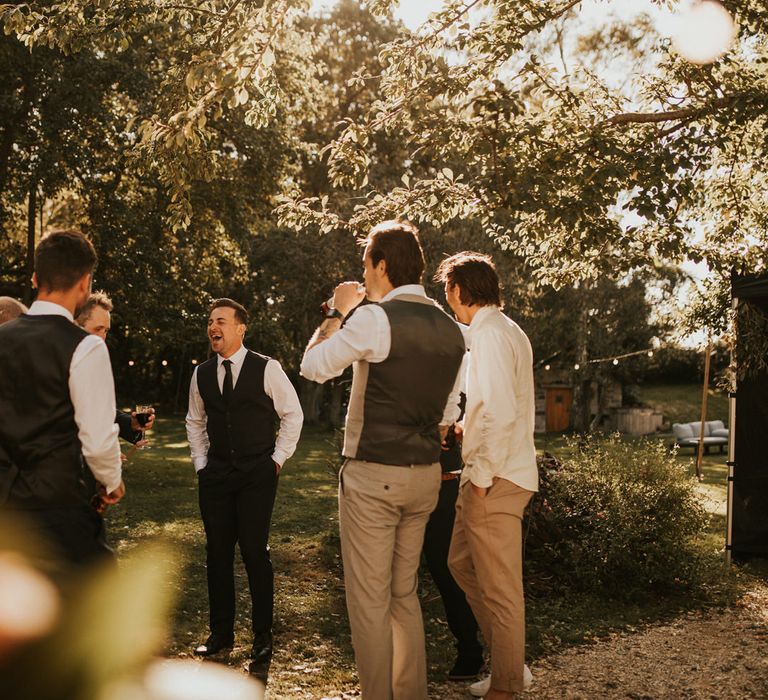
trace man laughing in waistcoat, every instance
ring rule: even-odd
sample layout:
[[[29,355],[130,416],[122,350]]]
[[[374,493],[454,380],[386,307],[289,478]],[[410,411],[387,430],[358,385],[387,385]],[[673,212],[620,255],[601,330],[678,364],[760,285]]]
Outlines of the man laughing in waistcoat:
[[[303,415],[295,389],[277,361],[246,349],[243,344],[247,318],[245,307],[230,299],[217,299],[211,306],[208,324],[208,336],[215,356],[200,365],[192,376],[186,425],[193,463],[198,474],[200,508],[206,534],[207,572],[210,612],[210,636],[195,651],[196,655],[209,656],[232,647],[234,640],[235,599],[234,574],[234,549],[237,542],[246,567],[252,603],[252,629],[254,637],[250,673],[265,677],[272,657],[273,575],[268,543],[271,516],[281,467],[294,452],[301,430]],[[275,426],[278,419],[280,426],[276,436]]]
[[[300,370],[306,378],[323,383],[353,365],[353,381],[347,415],[343,454],[346,458],[339,477],[339,522],[347,605],[363,700],[427,700],[426,659],[423,624],[417,593],[417,573],[426,523],[436,504],[441,483],[440,452],[441,436],[458,417],[459,386],[456,379],[465,349],[463,337],[456,323],[426,296],[421,280],[425,263],[415,227],[406,221],[387,221],[375,227],[367,238],[363,257],[365,292],[354,282],[345,282],[335,288],[333,308],[308,345]],[[377,303],[360,307],[341,329],[347,315],[366,297]]]

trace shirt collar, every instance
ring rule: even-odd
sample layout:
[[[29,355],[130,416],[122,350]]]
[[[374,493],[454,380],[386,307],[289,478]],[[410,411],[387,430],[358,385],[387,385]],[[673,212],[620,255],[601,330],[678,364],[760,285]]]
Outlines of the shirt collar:
[[[234,354],[227,358],[224,358],[220,355],[217,355],[217,367],[221,366],[224,359],[227,359],[231,361],[232,365],[240,365],[243,361],[247,353],[247,350],[243,344]]]
[[[467,329],[467,333],[470,339],[473,333],[477,328],[480,324],[481,326],[484,320],[501,312],[499,307],[494,305],[488,305],[479,309],[476,313]]]
[[[389,292],[382,298],[380,303],[388,301],[397,296],[404,295],[414,295],[426,297],[426,293],[423,285],[417,284],[407,284],[395,288]]]
[[[73,322],[73,316],[69,310],[58,304],[53,302],[37,300],[32,304],[27,313],[30,315],[57,315],[65,317],[71,322]]]

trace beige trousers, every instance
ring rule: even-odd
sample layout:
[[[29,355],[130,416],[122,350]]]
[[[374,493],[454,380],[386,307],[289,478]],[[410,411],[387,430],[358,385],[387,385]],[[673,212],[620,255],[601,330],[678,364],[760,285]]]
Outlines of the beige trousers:
[[[402,467],[348,459],[342,468],[339,487],[339,522],[347,605],[356,660],[363,700],[427,700],[426,660],[423,621],[417,593],[417,574],[426,523],[437,502],[441,480],[439,464],[406,466]]]
[[[491,653],[491,687],[500,691],[519,692],[523,690],[523,670],[525,658],[525,620],[522,572],[522,518],[525,507],[533,494],[509,481],[499,478],[490,488],[485,496],[479,496],[468,482],[462,486],[456,505],[456,516],[448,563],[457,582],[464,591]]]

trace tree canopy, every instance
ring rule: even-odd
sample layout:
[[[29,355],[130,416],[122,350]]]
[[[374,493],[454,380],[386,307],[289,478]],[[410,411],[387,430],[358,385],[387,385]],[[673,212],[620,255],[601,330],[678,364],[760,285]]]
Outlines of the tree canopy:
[[[30,271],[24,257],[43,228],[62,223],[82,226],[96,242],[102,259],[96,282],[116,298],[115,354],[121,363],[142,354],[189,360],[204,355],[203,316],[209,299],[228,294],[248,302],[258,340],[294,369],[316,320],[310,311],[340,277],[359,276],[359,253],[353,237],[385,217],[406,216],[420,224],[430,270],[444,254],[471,247],[495,254],[509,303],[527,323],[539,356],[567,343],[583,325],[580,314],[603,300],[592,316],[591,353],[604,354],[610,343],[633,351],[658,332],[644,286],[667,283],[669,265],[703,261],[714,274],[706,309],[697,319],[715,327],[724,316],[723,282],[733,269],[758,272],[766,266],[766,6],[761,0],[723,2],[739,24],[738,42],[721,60],[702,68],[683,61],[642,12],[627,20],[611,14],[612,0],[604,0],[605,16],[599,26],[584,21],[579,0],[448,0],[415,32],[392,19],[393,2],[341,0],[330,10],[312,13],[308,0],[206,0],[192,4],[170,0],[67,1],[0,4],[0,68],[8,78],[0,87],[0,286],[17,295]],[[631,306],[643,309],[619,329],[608,316]],[[181,375],[164,380],[181,387]]]
[[[565,65],[557,66],[557,37],[580,28],[578,0],[508,2],[449,0],[417,33],[399,37],[381,48],[379,71],[360,71],[357,81],[376,83],[380,97],[363,118],[348,121],[329,147],[328,168],[332,184],[363,196],[351,217],[325,213],[334,226],[358,229],[396,213],[439,226],[451,220],[478,220],[502,247],[523,257],[541,280],[558,283],[623,274],[665,262],[704,261],[715,273],[729,273],[733,267],[760,270],[766,265],[766,51],[766,6],[758,0],[724,3],[739,23],[739,42],[714,65],[696,67],[676,55],[642,15],[630,24],[609,17],[611,2],[605,2],[607,24],[581,39]],[[411,156],[402,162],[402,182],[399,187],[370,189],[369,171],[376,158],[375,139],[383,133],[398,139]],[[595,67],[595,59],[640,55],[627,82],[617,86]],[[285,220],[299,226],[311,220],[317,201],[298,193],[280,210]],[[374,2],[370,8],[386,13],[391,3]]]

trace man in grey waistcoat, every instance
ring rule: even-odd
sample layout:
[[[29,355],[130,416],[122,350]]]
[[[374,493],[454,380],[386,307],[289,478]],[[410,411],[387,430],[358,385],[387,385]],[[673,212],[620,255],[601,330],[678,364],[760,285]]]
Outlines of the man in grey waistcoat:
[[[417,594],[417,573],[426,524],[437,501],[441,482],[440,439],[459,416],[458,373],[466,347],[458,325],[425,293],[421,280],[425,264],[416,228],[406,221],[388,221],[376,226],[365,240],[364,265],[365,292],[354,282],[345,282],[336,287],[331,310],[310,341],[300,368],[304,377],[320,383],[341,375],[346,367],[353,365],[353,382],[347,414],[343,455],[345,459],[339,478],[339,522],[347,604],[363,700],[425,700],[427,696],[426,659],[422,617]],[[366,298],[375,303],[359,307],[346,324],[347,316]]]

